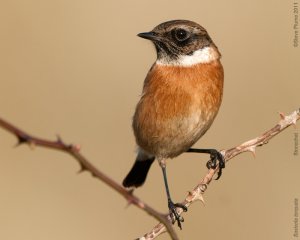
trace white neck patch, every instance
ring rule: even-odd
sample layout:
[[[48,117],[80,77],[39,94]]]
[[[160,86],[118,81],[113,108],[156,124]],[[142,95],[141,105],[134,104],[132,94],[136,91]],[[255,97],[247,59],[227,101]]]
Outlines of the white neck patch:
[[[205,47],[205,48],[197,50],[191,55],[185,55],[181,56],[177,59],[171,61],[163,58],[156,61],[156,63],[160,65],[175,66],[186,66],[186,67],[202,63],[207,63],[211,62],[220,58],[220,55],[217,49],[213,47]]]

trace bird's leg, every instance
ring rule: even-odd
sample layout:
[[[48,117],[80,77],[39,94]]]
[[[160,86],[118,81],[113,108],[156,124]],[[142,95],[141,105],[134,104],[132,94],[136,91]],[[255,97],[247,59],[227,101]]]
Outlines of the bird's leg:
[[[207,163],[206,165],[208,169],[213,168],[214,170],[217,166],[217,161],[219,164],[219,169],[218,174],[216,180],[220,178],[222,174],[222,169],[225,168],[225,161],[223,156],[220,152],[215,149],[200,149],[190,148],[187,152],[205,153],[210,154],[210,159]]]
[[[166,166],[165,159],[163,159],[159,161],[159,163],[162,169],[164,180],[165,187],[167,195],[168,202],[168,206],[170,214],[174,216],[174,220],[172,221],[173,225],[176,221],[177,223],[179,228],[182,229],[181,222],[185,222],[184,221],[183,217],[179,215],[176,209],[177,208],[182,208],[185,213],[187,211],[187,207],[186,207],[182,204],[178,203],[174,203],[171,198],[169,189],[168,184],[166,170]]]

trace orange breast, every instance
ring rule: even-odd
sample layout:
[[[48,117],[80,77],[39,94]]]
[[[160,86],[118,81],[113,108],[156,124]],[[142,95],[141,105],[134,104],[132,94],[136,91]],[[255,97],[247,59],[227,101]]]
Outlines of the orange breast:
[[[190,67],[168,66],[159,65],[155,64],[149,72],[145,80],[142,96],[137,106],[133,121],[133,127],[137,143],[144,150],[157,156],[166,157],[174,157],[185,151],[190,147],[207,131],[214,119],[220,106],[222,97],[224,73],[221,63],[218,60],[208,64],[200,64]]]

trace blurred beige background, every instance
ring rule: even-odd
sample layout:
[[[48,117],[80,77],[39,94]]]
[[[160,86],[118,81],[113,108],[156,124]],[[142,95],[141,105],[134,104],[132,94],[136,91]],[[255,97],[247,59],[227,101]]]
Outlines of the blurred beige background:
[[[225,88],[223,104],[214,125],[202,140],[197,143],[197,147],[229,148],[258,135],[273,126],[279,118],[277,111],[290,112],[300,107],[299,95],[300,83],[299,48],[293,47],[293,30],[294,18],[292,1],[209,1],[189,0],[185,1],[137,0],[122,1],[32,0],[2,0],[0,4],[0,116],[35,135],[52,139],[59,133],[67,143],[76,143],[82,145],[82,153],[108,175],[121,182],[131,167],[135,157],[135,144],[131,128],[131,118],[141,90],[143,80],[155,57],[154,49],[149,42],[136,37],[137,33],[150,30],[156,25],[164,21],[174,19],[188,19],[198,22],[206,28],[222,53],[225,72]],[[133,206],[126,208],[126,203],[122,197],[102,183],[94,179],[87,173],[77,175],[78,165],[69,155],[37,147],[33,152],[26,146],[14,149],[16,139],[0,128],[0,239],[13,240],[66,240],[133,239],[147,232],[156,224],[155,220]],[[228,164],[220,181],[214,181],[205,195],[206,207],[199,203],[194,204],[184,216],[183,230],[177,232],[182,239],[244,239],[271,240],[293,239],[293,224],[294,198],[300,198],[300,156],[294,156],[294,134],[300,131],[292,127],[279,135],[267,145],[257,150],[257,158],[248,153],[238,156]],[[174,201],[181,201],[202,177],[206,171],[205,166],[207,159],[206,155],[186,154],[168,163],[169,179]],[[135,192],[139,197],[160,211],[167,212],[167,206],[160,168],[156,163],[151,170],[146,184]],[[164,235],[159,239],[169,239],[168,235]]]

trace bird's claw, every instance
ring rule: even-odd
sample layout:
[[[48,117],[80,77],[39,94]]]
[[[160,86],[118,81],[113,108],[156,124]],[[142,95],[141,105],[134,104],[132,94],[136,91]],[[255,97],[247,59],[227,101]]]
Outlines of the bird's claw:
[[[210,154],[210,159],[207,163],[206,165],[209,170],[210,168],[215,169],[217,166],[217,162],[219,165],[219,169],[216,180],[217,180],[221,177],[222,173],[222,169],[225,168],[225,161],[223,156],[219,151],[215,150],[213,150]]]
[[[184,218],[178,214],[177,210],[176,209],[176,208],[180,208],[185,212],[187,211],[187,207],[182,204],[178,203],[174,204],[170,199],[168,202],[168,206],[172,219],[172,223],[173,225],[176,221],[177,223],[177,224],[180,229],[182,229],[182,227],[181,223],[184,222]]]

